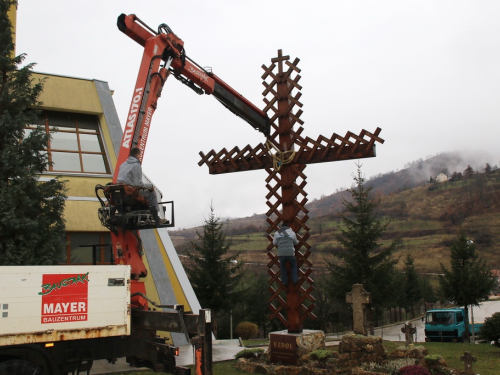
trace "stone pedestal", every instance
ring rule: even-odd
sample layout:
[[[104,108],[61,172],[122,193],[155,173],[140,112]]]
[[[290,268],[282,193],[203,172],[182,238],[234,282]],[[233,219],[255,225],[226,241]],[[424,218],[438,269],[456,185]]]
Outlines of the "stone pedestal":
[[[339,345],[339,353],[340,351],[339,364],[343,367],[355,367],[363,363],[381,363],[387,358],[387,354],[383,345],[382,338],[380,337],[357,335],[344,335],[340,344]]]
[[[297,364],[297,360],[302,356],[316,350],[325,348],[325,335],[323,331],[313,330],[305,330],[301,333],[288,333],[286,330],[269,333],[269,345],[268,349],[269,357],[271,363],[278,363],[294,365]]]

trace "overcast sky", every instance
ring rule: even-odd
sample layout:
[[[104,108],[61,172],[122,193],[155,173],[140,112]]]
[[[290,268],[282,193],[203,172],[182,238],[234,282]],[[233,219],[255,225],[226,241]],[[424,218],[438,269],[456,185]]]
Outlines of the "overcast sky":
[[[184,41],[187,55],[202,66],[207,67],[262,109],[262,64],[268,65],[279,49],[292,58],[300,57],[304,134],[315,139],[320,134],[329,137],[335,132],[343,137],[348,130],[358,134],[363,129],[373,132],[379,126],[386,143],[377,147],[377,157],[361,160],[366,177],[403,168],[405,163],[442,152],[459,150],[487,154],[476,162],[481,169],[483,160],[500,165],[499,137],[500,133],[500,1],[419,0],[415,1],[254,0],[168,1],[89,0],[83,1],[53,0],[18,0],[17,53],[27,53],[27,62],[37,62],[36,71],[107,81],[114,92],[114,100],[122,126],[128,111],[143,49],[116,28],[116,19],[122,13],[135,14],[155,30],[160,23],[166,23]],[[212,202],[218,215],[225,217],[243,217],[266,212],[265,170],[213,176],[208,174],[208,167],[198,167],[199,153],[264,142],[262,135],[221,106],[214,97],[198,95],[172,77],[167,82],[154,117],[143,165],[144,171],[163,192],[165,200],[175,200],[177,229],[201,225]],[[306,168],[309,200],[330,194],[338,188],[351,185],[356,161],[345,161],[313,165]]]

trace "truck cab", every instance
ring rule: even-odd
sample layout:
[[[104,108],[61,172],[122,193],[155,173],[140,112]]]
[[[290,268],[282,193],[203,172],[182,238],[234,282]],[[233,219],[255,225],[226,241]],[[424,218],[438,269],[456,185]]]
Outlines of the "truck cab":
[[[462,308],[452,308],[448,309],[439,309],[427,310],[425,318],[425,339],[427,342],[432,341],[449,341],[464,342],[465,338],[465,310]],[[476,323],[474,329],[476,333],[481,325]],[[472,326],[469,322],[469,330],[472,334]]]

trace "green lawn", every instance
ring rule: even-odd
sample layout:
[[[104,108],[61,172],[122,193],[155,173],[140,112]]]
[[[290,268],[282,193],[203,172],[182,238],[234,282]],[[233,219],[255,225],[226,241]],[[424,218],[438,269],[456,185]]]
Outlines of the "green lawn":
[[[476,345],[472,344],[452,343],[417,343],[416,345],[427,347],[429,354],[442,356],[450,368],[464,370],[464,363],[460,361],[460,357],[466,351],[470,351],[472,355],[476,357],[477,361],[473,365],[474,374],[489,375],[498,375],[500,372],[500,349],[486,344],[480,344]],[[236,360],[214,363],[213,370],[213,375],[236,375],[247,374],[234,367]],[[131,371],[120,375],[130,374],[153,375],[166,375],[166,373],[156,373],[149,371]],[[389,353],[397,347],[403,345],[403,343],[393,342],[384,342],[385,347]],[[191,365],[192,373],[194,375],[194,371]],[[337,346],[331,349],[336,350]]]
[[[448,366],[455,369],[464,370],[464,362],[460,361],[460,356],[464,354],[465,351],[469,351],[478,360],[473,365],[473,369],[476,374],[487,375],[498,375],[500,372],[500,349],[487,344],[480,344],[444,343],[417,343],[418,346],[423,346],[428,349],[430,355],[441,355],[445,360]],[[384,342],[384,346],[387,350],[389,352],[398,346],[402,345],[402,343],[392,342]]]

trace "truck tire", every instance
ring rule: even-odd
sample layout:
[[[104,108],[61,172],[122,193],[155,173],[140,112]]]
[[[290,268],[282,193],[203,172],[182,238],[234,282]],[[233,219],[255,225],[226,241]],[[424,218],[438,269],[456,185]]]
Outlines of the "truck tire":
[[[176,368],[176,360],[174,355],[170,353],[164,361],[164,367],[165,371],[171,374],[175,374]]]
[[[43,368],[34,363],[25,360],[19,359],[11,359],[0,363],[0,375],[45,375]]]

